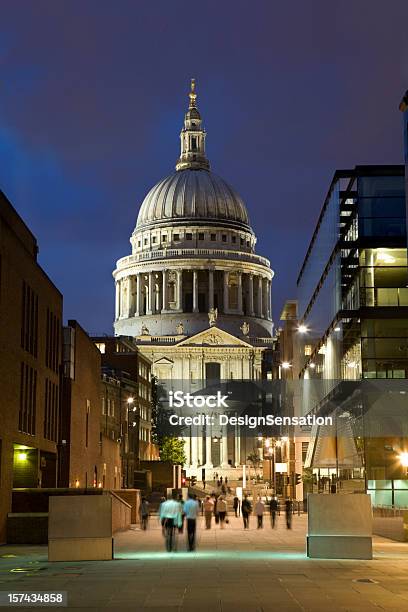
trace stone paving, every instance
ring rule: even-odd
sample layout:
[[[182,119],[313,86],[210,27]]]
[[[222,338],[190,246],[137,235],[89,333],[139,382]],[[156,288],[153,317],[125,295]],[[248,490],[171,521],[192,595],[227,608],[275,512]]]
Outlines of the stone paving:
[[[306,518],[294,516],[293,530],[287,530],[281,515],[277,529],[272,530],[267,519],[264,530],[256,530],[254,518],[249,530],[244,532],[241,520],[233,518],[223,531],[217,526],[208,531],[199,525],[197,553],[188,553],[185,546],[185,535],[179,536],[177,553],[166,553],[160,527],[156,518],[152,518],[147,533],[136,528],[115,537],[115,560],[102,562],[48,563],[46,547],[0,547],[0,590],[22,591],[61,590],[68,592],[69,610],[99,610],[194,611],[227,612],[241,610],[245,612],[294,611],[333,612],[337,611],[362,612],[385,610],[408,611],[408,545],[376,537],[374,543],[375,558],[371,561],[331,560],[309,560],[305,555]]]

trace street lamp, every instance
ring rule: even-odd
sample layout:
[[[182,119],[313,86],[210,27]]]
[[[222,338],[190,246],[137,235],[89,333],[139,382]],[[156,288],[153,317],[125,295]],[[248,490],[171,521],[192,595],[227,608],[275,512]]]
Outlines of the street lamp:
[[[303,324],[300,324],[298,328],[298,332],[304,334],[302,333],[306,333],[308,330],[307,326]]]

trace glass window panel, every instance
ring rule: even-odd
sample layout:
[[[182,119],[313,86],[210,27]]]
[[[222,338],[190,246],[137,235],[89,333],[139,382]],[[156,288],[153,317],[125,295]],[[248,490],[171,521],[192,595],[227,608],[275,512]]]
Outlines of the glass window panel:
[[[404,507],[408,507],[408,491],[395,491],[394,496],[394,502],[395,506]]]
[[[394,489],[408,489],[408,479],[406,480],[395,480],[394,483]]]

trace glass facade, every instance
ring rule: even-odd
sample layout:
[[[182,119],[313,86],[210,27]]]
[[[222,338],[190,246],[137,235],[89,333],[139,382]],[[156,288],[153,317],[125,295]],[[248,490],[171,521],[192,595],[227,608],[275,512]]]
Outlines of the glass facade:
[[[333,389],[341,380],[382,379],[408,379],[408,283],[405,185],[403,168],[398,166],[382,167],[369,167],[359,166],[347,176],[336,173],[298,280],[299,320],[305,331],[298,334],[300,377],[307,380],[320,379],[332,383]],[[393,474],[397,451],[406,443],[399,441],[398,446],[388,440],[370,440],[371,446],[364,459],[366,478],[370,480],[369,490],[375,505],[408,505],[408,481],[403,474]],[[352,433],[350,451],[357,459],[340,466],[340,472],[349,474],[361,467],[361,430]],[[322,459],[315,455],[316,469],[333,468],[333,458]],[[380,449],[389,448],[392,456],[391,463]],[[389,487],[381,486],[389,478]],[[322,443],[315,448],[329,447]]]

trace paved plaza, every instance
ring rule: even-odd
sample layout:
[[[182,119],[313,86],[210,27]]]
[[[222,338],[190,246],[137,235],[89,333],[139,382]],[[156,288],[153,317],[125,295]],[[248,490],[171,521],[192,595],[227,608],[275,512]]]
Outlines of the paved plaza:
[[[115,560],[106,562],[48,563],[46,547],[0,547],[0,590],[20,591],[68,591],[69,610],[170,610],[223,612],[241,610],[247,612],[287,611],[358,612],[386,610],[408,611],[408,545],[375,537],[373,561],[309,560],[305,555],[306,518],[294,516],[293,530],[287,530],[281,515],[277,529],[272,530],[267,520],[264,530],[257,530],[253,518],[249,531],[243,531],[241,519],[230,518],[230,523],[223,531],[218,526],[206,531],[200,523],[197,553],[186,552],[185,535],[179,536],[177,553],[164,553],[164,541],[156,517],[152,518],[147,533],[136,528],[115,537]],[[21,610],[30,608],[0,608]]]

